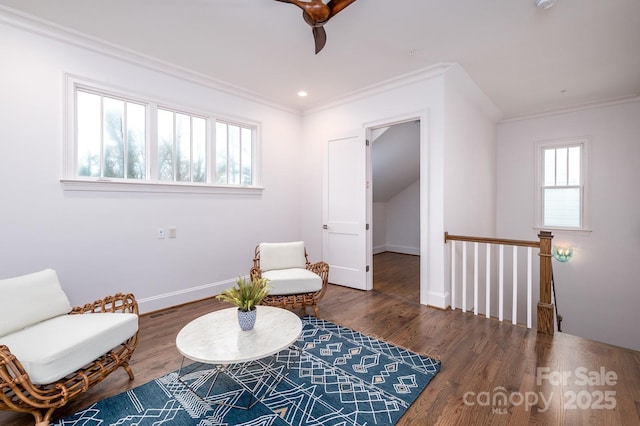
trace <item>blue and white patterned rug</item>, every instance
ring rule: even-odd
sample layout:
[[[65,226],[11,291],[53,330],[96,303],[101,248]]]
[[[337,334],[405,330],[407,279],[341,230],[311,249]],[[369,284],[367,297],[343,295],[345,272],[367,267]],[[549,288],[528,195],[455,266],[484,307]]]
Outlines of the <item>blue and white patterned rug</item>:
[[[285,350],[266,361],[271,363],[269,375],[265,376],[263,365],[252,363],[241,364],[220,374],[213,388],[209,389],[217,370],[211,365],[193,364],[194,369],[177,380],[177,371],[115,396],[98,402],[75,414],[51,424],[55,426],[124,425],[197,425],[202,426],[225,425],[354,425],[394,425],[440,369],[441,361],[420,355],[321,319],[308,316],[303,318],[303,331],[297,344],[303,351]],[[236,405],[247,406],[252,395],[237,384],[248,384],[260,401],[247,410],[230,407]]]

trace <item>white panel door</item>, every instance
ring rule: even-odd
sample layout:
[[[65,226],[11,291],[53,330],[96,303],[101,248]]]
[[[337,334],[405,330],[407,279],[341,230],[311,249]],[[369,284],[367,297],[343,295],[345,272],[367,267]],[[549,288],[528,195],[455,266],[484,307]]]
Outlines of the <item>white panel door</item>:
[[[369,289],[366,277],[366,150],[364,134],[355,134],[350,136],[328,140],[325,146],[324,159],[323,212],[323,259],[330,264],[329,282],[359,289]]]

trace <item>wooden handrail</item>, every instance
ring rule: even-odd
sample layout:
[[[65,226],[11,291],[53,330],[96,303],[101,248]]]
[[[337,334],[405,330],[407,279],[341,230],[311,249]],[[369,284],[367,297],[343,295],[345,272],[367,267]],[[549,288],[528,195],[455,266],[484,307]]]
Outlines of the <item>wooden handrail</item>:
[[[445,243],[452,241],[459,241],[531,247],[539,248],[540,266],[540,297],[537,306],[537,322],[538,332],[551,335],[554,335],[554,306],[551,301],[552,269],[551,263],[552,253],[551,251],[553,235],[550,231],[541,231],[538,235],[540,241],[534,241],[494,238],[453,235],[451,235],[446,231],[444,237]]]
[[[529,241],[525,240],[505,239],[496,238],[480,237],[466,236],[456,235],[451,235],[447,232],[445,232],[445,244],[449,241],[458,241],[475,242],[482,243],[499,244],[517,246],[521,246],[539,248],[540,246],[540,241]]]

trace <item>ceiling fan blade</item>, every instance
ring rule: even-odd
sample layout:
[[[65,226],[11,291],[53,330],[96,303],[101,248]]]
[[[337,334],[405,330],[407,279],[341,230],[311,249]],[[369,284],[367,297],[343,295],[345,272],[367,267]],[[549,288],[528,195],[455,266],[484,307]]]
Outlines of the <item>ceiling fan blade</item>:
[[[332,17],[344,9],[352,3],[356,1],[357,0],[330,0],[327,4],[330,10],[330,17]]]
[[[315,53],[318,54],[326,44],[326,32],[322,26],[318,26],[320,27],[314,27],[312,28],[315,44]]]
[[[323,26],[331,17],[338,13],[357,0],[330,0],[326,3],[322,0],[275,0],[280,2],[293,4],[302,9],[304,21],[312,27],[315,45],[315,53],[318,54],[324,47],[326,43],[326,33]]]

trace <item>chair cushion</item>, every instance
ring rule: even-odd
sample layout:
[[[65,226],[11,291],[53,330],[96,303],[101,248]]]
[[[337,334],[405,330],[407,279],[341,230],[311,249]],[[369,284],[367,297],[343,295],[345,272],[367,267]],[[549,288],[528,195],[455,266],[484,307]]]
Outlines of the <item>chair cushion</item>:
[[[260,252],[260,270],[265,271],[293,268],[306,268],[305,248],[302,240],[297,242],[273,243],[261,243],[259,248]]]
[[[85,366],[125,341],[136,333],[138,326],[138,315],[131,313],[88,313],[82,314],[64,315],[47,320],[8,335],[0,337],[0,344],[6,345],[21,363],[34,384],[49,384],[62,378]]]
[[[262,273],[262,277],[270,279],[267,284],[270,288],[269,295],[286,295],[307,293],[319,291],[322,287],[322,280],[320,276],[304,268],[293,268],[291,269],[282,269],[267,271]]]
[[[3,301],[2,314],[2,320],[0,324],[0,337],[26,327],[51,318],[66,314],[71,311],[72,307],[58,280],[57,273],[50,268],[39,272],[13,278],[0,280],[0,294]]]

